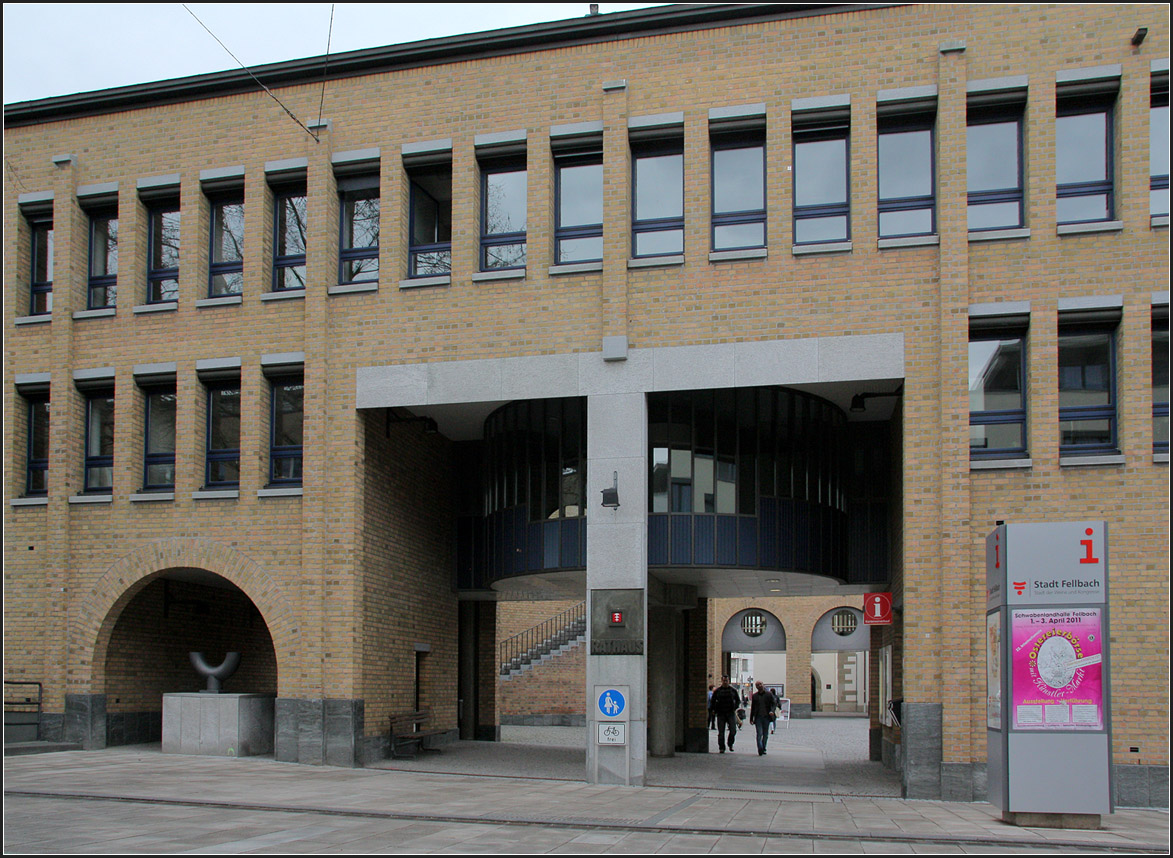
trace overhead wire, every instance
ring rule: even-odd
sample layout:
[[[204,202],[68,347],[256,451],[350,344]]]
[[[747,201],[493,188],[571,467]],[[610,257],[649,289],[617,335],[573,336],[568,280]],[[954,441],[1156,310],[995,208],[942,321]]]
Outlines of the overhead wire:
[[[331,10],[326,53],[324,58],[323,71],[323,78],[318,120],[317,124],[320,128],[324,103],[324,99],[327,77],[328,64],[330,52],[332,36],[332,26],[334,14],[334,4],[331,4]]]
[[[288,107],[266,86],[257,78],[255,74],[236,57],[227,47],[195,14],[186,4],[182,4],[184,8],[217,42],[253,79],[269,96],[273,98],[291,119],[317,142],[320,142],[319,136],[304,125]]]

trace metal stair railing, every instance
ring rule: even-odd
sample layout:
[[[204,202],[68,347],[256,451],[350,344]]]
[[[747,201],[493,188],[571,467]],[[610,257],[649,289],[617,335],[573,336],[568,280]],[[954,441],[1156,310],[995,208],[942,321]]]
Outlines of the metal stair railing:
[[[42,709],[43,689],[42,683],[34,681],[22,681],[4,680],[4,725],[5,741],[27,741],[40,739],[40,718]]]
[[[563,612],[503,641],[499,649],[501,675],[506,676],[538,660],[583,635],[586,629],[585,600]]]

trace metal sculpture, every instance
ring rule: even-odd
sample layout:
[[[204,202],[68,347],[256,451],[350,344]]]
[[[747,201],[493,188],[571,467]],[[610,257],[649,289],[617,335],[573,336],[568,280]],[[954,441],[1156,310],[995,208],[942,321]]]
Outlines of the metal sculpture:
[[[234,673],[239,665],[241,657],[240,652],[228,652],[220,665],[215,667],[208,665],[202,652],[190,652],[189,656],[193,666],[200,675],[207,678],[207,688],[200,693],[220,694],[222,682]]]

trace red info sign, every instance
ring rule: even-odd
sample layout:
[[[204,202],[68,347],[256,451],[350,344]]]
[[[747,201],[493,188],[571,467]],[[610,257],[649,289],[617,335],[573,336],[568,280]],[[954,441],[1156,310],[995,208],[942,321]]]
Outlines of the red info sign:
[[[892,624],[892,593],[885,592],[865,594],[863,611],[865,625],[873,625]]]

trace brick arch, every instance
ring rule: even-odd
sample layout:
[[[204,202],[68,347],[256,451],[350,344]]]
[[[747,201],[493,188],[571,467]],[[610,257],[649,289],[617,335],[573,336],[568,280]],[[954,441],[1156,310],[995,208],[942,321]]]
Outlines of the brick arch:
[[[197,538],[178,538],[157,541],[124,555],[105,570],[83,602],[71,627],[70,647],[84,671],[83,682],[88,682],[90,693],[105,693],[105,668],[107,651],[114,628],[125,607],[145,586],[168,570],[178,568],[196,568],[216,574],[238,587],[255,605],[266,625],[277,657],[279,683],[292,681],[292,659],[295,648],[296,622],[288,606],[292,601],[283,593],[276,579],[242,551],[210,540]]]

